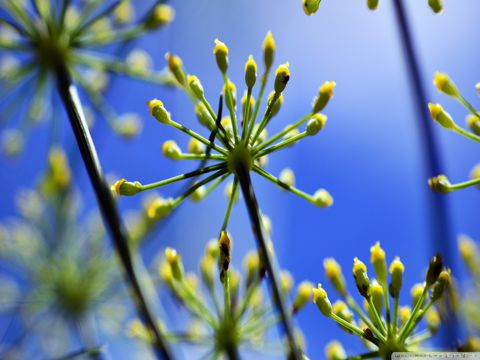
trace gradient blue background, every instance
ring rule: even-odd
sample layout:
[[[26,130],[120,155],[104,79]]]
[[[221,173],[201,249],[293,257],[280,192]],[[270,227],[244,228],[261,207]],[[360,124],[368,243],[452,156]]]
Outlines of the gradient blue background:
[[[199,76],[210,101],[216,104],[222,81],[212,56],[213,40],[217,37],[229,45],[230,51],[230,76],[243,94],[243,65],[250,53],[260,62],[263,38],[268,30],[272,30],[277,43],[276,64],[290,61],[291,77],[281,112],[269,126],[270,134],[304,115],[323,80],[335,80],[337,84],[334,97],[325,112],[329,118],[326,128],[314,138],[307,138],[298,145],[271,156],[268,169],[276,175],[285,167],[291,167],[296,173],[298,186],[310,193],[323,186],[330,191],[336,201],[330,209],[319,209],[259,178],[254,179],[262,210],[272,218],[273,238],[280,265],[291,271],[296,281],[325,282],[322,263],[323,258],[333,256],[341,263],[353,290],[350,272],[353,257],[357,256],[368,263],[370,246],[380,240],[390,260],[397,254],[406,264],[404,300],[409,302],[409,287],[418,281],[436,247],[429,235],[428,208],[429,191],[421,145],[413,99],[391,2],[382,0],[378,11],[370,12],[362,0],[323,1],[317,15],[306,17],[299,1],[257,0],[232,1],[218,0],[170,1],[176,10],[176,20],[168,28],[145,37],[136,44],[151,53],[156,69],[164,66],[164,52],[170,51],[181,56],[188,72]],[[184,147],[189,139],[149,118],[146,101],[154,97],[161,98],[175,120],[197,127],[192,106],[182,93],[126,79],[117,79],[109,93],[109,99],[119,112],[137,111],[143,118],[143,133],[134,141],[125,141],[114,136],[101,119],[97,120],[93,134],[105,172],[130,179],[150,182],[196,168],[197,164],[173,162],[161,156],[160,145],[171,137]],[[436,69],[449,73],[466,97],[477,101],[474,86],[479,80],[478,18],[480,3],[472,0],[446,1],[444,13],[436,17],[428,7],[426,1],[405,1],[429,99],[441,102],[461,125],[466,113],[460,105],[436,92],[431,80]],[[149,264],[157,250],[173,245],[181,252],[187,269],[196,269],[199,254],[207,241],[218,233],[226,204],[222,187],[200,204],[187,202],[144,248],[144,259]],[[31,138],[21,158],[16,161],[0,158],[0,218],[15,215],[14,195],[17,188],[32,186],[45,163],[48,141],[48,126],[42,126]],[[363,348],[354,336],[347,336],[311,305],[299,317],[297,323],[305,332],[310,359],[322,359],[325,343],[335,338],[342,340],[352,356]],[[478,145],[436,126],[435,132],[445,172],[453,182],[464,180],[478,159]],[[480,238],[480,226],[477,216],[480,193],[476,188],[447,195],[448,211],[453,231],[452,243],[459,232]],[[254,244],[245,208],[241,202],[234,208],[230,230],[234,238],[233,262],[240,267],[242,257]],[[76,182],[82,190],[86,209],[95,208],[94,196],[80,161],[76,155]],[[125,358],[125,349],[136,352],[136,346],[118,339],[108,346],[112,358]],[[122,210],[139,207],[141,196],[118,201]],[[64,126],[64,143],[71,148],[75,147],[69,126]],[[465,275],[457,255],[453,253],[456,263],[451,264],[460,279]],[[171,186],[162,190],[162,194],[174,195],[179,187]]]

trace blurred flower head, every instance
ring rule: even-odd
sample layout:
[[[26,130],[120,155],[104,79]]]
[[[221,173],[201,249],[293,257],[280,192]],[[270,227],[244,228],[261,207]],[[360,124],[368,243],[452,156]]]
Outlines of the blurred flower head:
[[[104,95],[109,83],[109,74],[121,75],[161,84],[169,83],[168,76],[152,70],[149,55],[141,50],[133,50],[124,60],[113,56],[111,49],[113,44],[123,44],[147,32],[163,27],[174,19],[174,10],[168,5],[158,3],[142,17],[136,16],[133,2],[129,0],[112,1],[98,0],[76,2],[64,1],[61,5],[49,0],[32,2],[12,0],[5,0],[0,3],[0,83],[2,90],[0,101],[1,116],[0,123],[3,128],[13,117],[19,117],[19,122],[2,132],[1,144],[3,152],[8,155],[15,155],[20,153],[33,127],[44,120],[55,121],[60,114],[55,111],[57,107],[55,90],[56,72],[59,66],[67,68],[74,80],[78,84],[87,103],[106,120],[109,126],[118,134],[125,137],[132,137],[140,131],[141,123],[137,117],[129,115],[120,116],[108,104]]]

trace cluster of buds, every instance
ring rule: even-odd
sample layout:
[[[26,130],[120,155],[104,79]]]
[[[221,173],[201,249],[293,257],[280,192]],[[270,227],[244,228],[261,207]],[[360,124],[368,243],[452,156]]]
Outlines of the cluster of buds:
[[[368,358],[379,357],[383,359],[390,359],[391,354],[396,351],[408,351],[417,348],[419,344],[433,336],[440,326],[440,318],[439,313],[433,305],[442,297],[451,281],[450,271],[443,268],[442,260],[439,254],[431,259],[424,282],[414,285],[411,292],[412,296],[412,305],[399,307],[399,298],[403,283],[404,266],[398,257],[392,261],[387,271],[386,252],[380,247],[380,243],[376,243],[371,249],[371,263],[374,269],[376,279],[370,279],[366,266],[359,258],[354,258],[353,274],[358,291],[364,302],[364,311],[354,298],[348,291],[341,267],[333,258],[324,259],[325,274],[332,286],[342,299],[332,304],[325,290],[320,283],[317,288],[313,289],[313,301],[323,315],[332,319],[338,323],[342,329],[360,337],[371,351],[357,358]],[[328,359],[346,359],[345,352],[339,343],[335,341],[329,344],[326,351]],[[418,331],[417,327],[423,318],[428,326],[426,330]],[[393,298],[393,312],[390,303]],[[390,273],[390,281],[387,280]]]
[[[56,72],[59,66],[68,68],[73,79],[81,89],[87,106],[85,115],[89,124],[93,123],[91,109],[100,114],[117,134],[129,138],[138,134],[141,129],[141,121],[137,115],[130,113],[119,115],[106,101],[105,92],[108,87],[108,74],[126,76],[158,84],[172,84],[171,77],[152,69],[149,55],[141,50],[135,49],[125,56],[125,60],[102,53],[102,48],[137,38],[145,33],[167,26],[173,19],[175,14],[173,8],[165,4],[157,4],[148,10],[147,14],[136,17],[132,0],[118,1],[104,9],[104,1],[72,2],[65,2],[62,11],[57,11],[58,4],[53,1],[43,1],[41,5],[23,1],[9,1],[1,1],[0,8],[1,15],[0,44],[0,80],[6,85],[4,90],[13,94],[2,101],[1,112],[5,118],[12,117],[17,114],[21,118],[17,127],[4,130],[1,140],[2,149],[5,154],[13,156],[21,152],[32,129],[43,120],[57,118],[51,111],[55,107],[55,93],[52,88],[56,81]]]
[[[272,69],[276,46],[271,31],[264,40],[263,49],[264,71],[260,79],[257,79],[257,64],[251,55],[245,63],[245,80],[246,90],[241,102],[241,111],[237,113],[237,88],[227,75],[229,66],[228,46],[216,39],[213,53],[224,84],[219,111],[217,115],[206,97],[206,93],[198,77],[186,74],[181,58],[171,54],[166,55],[168,67],[177,84],[195,104],[195,112],[199,122],[211,135],[204,136],[173,120],[162,101],[154,99],[148,103],[151,114],[159,123],[170,126],[189,136],[188,152],[183,150],[174,140],[168,140],[163,144],[162,151],[165,156],[173,160],[200,160],[200,167],[196,170],[150,184],[120,180],[111,187],[117,194],[129,196],[143,191],[160,187],[189,178],[193,180],[187,191],[178,197],[169,200],[168,210],[172,210],[188,197],[198,200],[202,199],[227,178],[233,175],[233,180],[227,191],[230,201],[227,213],[227,223],[231,204],[236,199],[241,175],[252,171],[283,189],[297,195],[319,207],[328,207],[334,202],[327,190],[320,188],[311,195],[295,187],[295,177],[292,170],[284,170],[278,178],[265,170],[268,155],[291,146],[306,137],[313,137],[325,127],[326,116],[320,113],[326,107],[333,95],[335,82],[327,81],[322,85],[309,110],[302,118],[271,137],[267,136],[266,127],[279,112],[284,98],[284,91],[290,79],[290,70],[288,62],[278,66],[275,72],[273,91],[268,95],[267,103],[262,116],[258,116],[265,93],[270,71]],[[221,110],[224,98],[230,116],[222,117]],[[255,99],[253,95],[253,88],[260,81],[260,89]],[[209,174],[201,180],[195,181],[198,176]],[[213,161],[214,165],[206,166],[207,161]],[[298,128],[304,125],[305,129],[301,132]]]
[[[173,297],[193,318],[184,332],[166,333],[171,342],[183,342],[205,346],[218,356],[225,356],[231,359],[242,348],[263,352],[267,348],[280,345],[267,334],[280,322],[277,314],[266,299],[262,289],[262,282],[265,273],[261,256],[255,251],[248,252],[243,261],[243,276],[228,263],[232,242],[229,234],[223,231],[219,238],[210,240],[199,263],[199,275],[185,272],[179,253],[171,248],[167,248],[158,265],[159,276]],[[313,285],[307,282],[299,284],[292,307],[294,315],[305,306],[311,298]],[[292,293],[294,284],[291,275],[285,271],[280,271],[281,290],[286,298]],[[128,334],[140,340],[147,340],[151,339],[138,321],[132,321]]]
[[[464,97],[463,97],[455,83],[450,79],[448,75],[444,73],[436,72],[433,81],[435,86],[440,93],[447,95],[455,99],[467,109],[470,113],[466,118],[466,123],[469,130],[463,128],[457,124],[449,113],[445,111],[442,105],[437,103],[429,103],[428,105],[432,119],[446,129],[453,131],[473,141],[480,142],[480,112],[476,110],[474,106]],[[429,179],[428,183],[432,190],[445,194],[457,190],[480,185],[480,164],[477,164],[472,170],[470,176],[470,180],[458,183],[452,184],[445,175],[439,175]],[[480,82],[476,86],[476,91],[480,96]]]
[[[302,0],[303,9],[306,15],[310,16],[317,12],[320,6],[321,0]],[[428,0],[428,4],[431,9],[434,13],[440,13],[443,9],[443,4],[442,0]],[[376,10],[379,4],[379,0],[366,0],[367,6],[370,10]]]

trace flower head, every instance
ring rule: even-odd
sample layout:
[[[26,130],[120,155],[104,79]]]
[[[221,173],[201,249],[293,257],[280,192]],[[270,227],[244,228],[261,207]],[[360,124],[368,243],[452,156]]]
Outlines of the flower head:
[[[402,286],[404,265],[397,256],[390,265],[390,283],[386,277],[384,281],[370,280],[367,275],[367,266],[356,257],[354,261],[353,272],[359,294],[364,298],[365,313],[348,291],[345,285],[338,286],[339,265],[332,259],[325,259],[324,263],[327,277],[337,292],[344,299],[336,301],[331,307],[326,291],[320,286],[314,290],[314,301],[317,305],[321,313],[337,322],[344,331],[360,336],[370,350],[374,351],[369,353],[369,357],[376,357],[384,359],[390,359],[390,355],[396,351],[407,351],[416,347],[420,343],[437,332],[440,323],[440,319],[434,305],[444,294],[451,281],[450,271],[443,268],[438,255],[432,258],[426,277],[428,281],[415,285],[412,290],[413,310],[409,306],[399,307],[399,296]],[[377,275],[386,273],[386,255],[384,250],[380,248],[380,244],[376,243],[371,249],[371,260]],[[338,342],[328,344],[327,349],[328,358],[335,359],[338,353],[346,358],[344,351],[340,350]],[[424,316],[426,319],[428,336],[418,337],[416,329]],[[393,307],[390,305],[393,298]],[[440,271],[437,271],[439,263]]]
[[[12,104],[21,103],[17,108],[28,110],[20,112],[21,124],[15,132],[8,128],[3,137],[3,151],[11,155],[19,154],[31,129],[43,120],[54,119],[56,73],[60,67],[68,68],[73,79],[80,89],[80,94],[85,102],[106,120],[108,125],[118,134],[127,138],[134,136],[141,130],[139,119],[128,114],[120,116],[108,104],[105,98],[105,92],[108,86],[110,74],[126,76],[160,84],[171,84],[171,77],[152,70],[149,55],[141,50],[132,50],[123,60],[111,55],[105,48],[110,45],[135,39],[145,33],[166,26],[174,19],[174,10],[169,5],[159,4],[150,9],[146,16],[137,18],[131,0],[123,0],[103,9],[104,1],[76,2],[65,1],[65,6],[60,12],[54,1],[42,1],[40,5],[23,1],[3,1],[0,6],[1,14],[0,59],[0,79],[5,85],[4,90],[13,93],[8,102],[3,102],[2,112],[10,108]]]
[[[223,110],[217,114],[206,97],[206,91],[203,87],[199,78],[193,75],[185,75],[180,58],[170,54],[167,55],[168,66],[174,77],[178,79],[182,89],[195,103],[195,112],[200,123],[210,135],[205,136],[175,121],[161,100],[155,99],[148,102],[150,114],[162,124],[170,126],[186,134],[195,142],[195,146],[190,146],[187,153],[175,142],[169,139],[162,147],[164,155],[173,160],[200,160],[200,167],[194,171],[150,184],[124,181],[113,186],[118,194],[130,195],[150,189],[157,188],[185,179],[204,175],[204,178],[193,183],[187,191],[173,200],[171,210],[187,198],[196,195],[200,187],[202,195],[194,198],[201,199],[229,177],[234,177],[228,192],[229,203],[233,203],[238,195],[241,177],[246,172],[253,172],[273,183],[283,190],[289,191],[320,207],[332,206],[333,199],[326,189],[320,189],[310,195],[295,187],[293,171],[283,172],[278,178],[265,170],[267,156],[296,143],[308,136],[314,136],[323,129],[326,123],[326,116],[319,113],[327,104],[333,95],[334,82],[325,82],[320,88],[318,97],[312,109],[302,118],[272,136],[268,136],[266,130],[271,120],[280,110],[283,99],[283,94],[291,76],[288,62],[280,66],[275,70],[274,88],[268,99],[263,115],[259,116],[263,97],[273,60],[275,45],[272,35],[269,31],[264,42],[265,67],[258,96],[254,101],[252,90],[256,84],[257,67],[251,55],[245,64],[245,81],[247,88],[242,104],[243,109],[242,114],[237,114],[236,107],[237,88],[227,76],[229,48],[223,42],[216,40],[213,52],[224,83],[222,92],[229,115],[223,116]],[[297,130],[303,125],[307,125],[303,131]],[[228,224],[229,209],[225,224]],[[210,160],[214,164],[206,166]]]

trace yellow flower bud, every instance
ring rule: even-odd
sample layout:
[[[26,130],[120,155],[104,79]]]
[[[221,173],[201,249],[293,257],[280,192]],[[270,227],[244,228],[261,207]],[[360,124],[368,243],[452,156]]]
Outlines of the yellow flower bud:
[[[321,0],[302,0],[303,8],[304,11],[306,15],[310,16],[315,13],[316,13],[319,8]]]
[[[255,85],[257,76],[257,65],[255,61],[254,60],[252,55],[250,55],[245,65],[245,82],[247,86],[247,87],[251,89]]]
[[[188,75],[187,77],[187,81],[188,87],[190,90],[196,97],[200,101],[204,99],[204,90],[202,85],[200,81],[197,76],[192,75]]]
[[[478,271],[479,256],[477,255],[479,254],[477,246],[473,240],[469,237],[465,235],[460,235],[458,239],[458,244],[459,252],[463,262],[466,264],[470,272],[474,272]]]
[[[348,322],[352,322],[353,318],[353,314],[348,307],[342,300],[337,300],[333,305],[332,310],[334,314],[338,316],[344,320]],[[344,328],[342,327],[342,329],[346,329]]]
[[[434,334],[436,333],[440,326],[441,322],[440,316],[438,312],[435,308],[436,307],[431,307],[427,313],[426,312],[425,318],[427,325],[431,333]]]
[[[370,260],[374,268],[375,273],[380,283],[386,286],[387,282],[387,272],[386,255],[384,250],[380,246],[380,242],[378,242],[370,248],[371,256]]]
[[[145,27],[148,29],[156,29],[164,26],[172,22],[175,16],[175,10],[171,6],[164,4],[159,4],[154,8],[145,22]]]
[[[440,13],[443,9],[443,5],[442,0],[428,0],[428,3],[430,7],[433,11],[435,13]]]
[[[313,202],[316,206],[321,207],[328,207],[332,205],[333,203],[333,199],[329,193],[326,189],[319,189],[314,193],[313,198]]]
[[[214,280],[213,276],[215,268],[215,259],[207,254],[202,258],[202,259],[200,263],[200,270],[202,278],[202,279],[208,288],[212,289],[214,286]]]
[[[169,263],[164,261],[162,261],[159,266],[159,272],[160,278],[166,283],[170,285],[173,280],[173,275],[171,267]]]
[[[451,276],[449,270],[443,270],[440,274],[437,281],[433,286],[431,298],[435,301],[442,297],[446,288],[451,284]]]
[[[224,43],[217,39],[215,39],[215,46],[213,52],[216,58],[217,65],[222,73],[226,73],[226,72],[228,68],[228,48]]]
[[[264,230],[266,234],[270,235],[272,231],[272,224],[271,220],[267,215],[263,214],[262,213],[261,220],[262,218],[262,223]]]
[[[112,191],[113,191],[119,196],[123,195],[126,196],[131,196],[136,194],[142,191],[142,186],[138,181],[134,182],[128,182],[124,179],[120,179],[111,186]]]
[[[403,278],[404,266],[399,257],[396,257],[392,263],[391,263],[389,271],[390,271],[391,278],[391,282],[389,290],[392,297],[398,297],[402,286]]]
[[[459,95],[459,92],[456,86],[446,73],[442,73],[437,71],[434,76],[434,81],[433,79],[434,84],[439,92],[455,97]]]
[[[198,140],[192,137],[188,144],[188,151],[191,153],[200,155],[205,153],[205,145],[201,142]]]
[[[232,98],[234,108],[236,106],[236,102],[237,90],[235,85],[232,81],[228,80],[227,85],[228,83],[228,90],[230,91]],[[227,90],[226,86],[224,83],[223,89],[223,93],[226,98],[227,94],[226,96],[226,90]]]
[[[219,257],[220,251],[219,245],[217,239],[213,239],[209,240],[205,248],[205,254],[210,256],[215,259]]]
[[[320,285],[319,283],[317,288],[313,288],[313,302],[315,303],[322,314],[328,317],[330,317],[332,313],[332,306],[328,298],[327,292],[322,288],[321,283]]]
[[[114,12],[114,18],[117,23],[121,25],[123,25],[129,23],[133,21],[135,16],[135,9],[132,4],[131,1],[122,1],[116,8]]]
[[[181,158],[182,152],[176,142],[172,140],[167,140],[162,146],[162,152],[165,157],[175,160],[179,160]]]
[[[201,124],[206,127],[212,130],[211,126],[214,122],[208,110],[203,102],[198,102],[195,106],[195,112],[198,119]]]
[[[370,10],[374,10],[377,9],[379,2],[379,0],[367,0],[367,5]]]
[[[324,270],[325,270],[325,274],[329,281],[331,282],[334,289],[342,295],[346,295],[346,289],[345,280],[342,271],[341,266],[337,263],[335,259],[331,258],[325,258],[323,262]]]
[[[274,88],[275,92],[279,94],[283,92],[290,78],[289,63],[286,63],[281,65],[276,69],[275,76]]]
[[[353,273],[357,288],[362,296],[366,298],[370,297],[370,281],[367,272],[366,265],[356,257],[354,258]]]
[[[345,351],[341,343],[337,341],[332,341],[327,344],[327,345],[325,349],[325,355],[327,360],[343,360],[347,358],[346,352]]]
[[[293,171],[289,168],[286,168],[282,170],[279,176],[280,181],[290,186],[295,186],[295,175]]]
[[[296,295],[294,301],[293,308],[293,312],[294,314],[301,310],[311,298],[312,296],[312,289],[314,289],[314,285],[311,282],[307,281],[302,281],[297,287]]]
[[[249,251],[244,258],[243,262],[245,270],[247,275],[246,282],[246,286],[248,289],[253,282],[257,276],[258,275],[259,267],[259,262],[258,253],[254,251]]]
[[[480,95],[480,82],[476,84],[475,87],[477,91],[477,94]]]
[[[451,116],[446,112],[440,104],[436,104],[430,103],[428,105],[432,119],[437,122],[442,126],[445,128],[450,129],[454,129],[456,124],[455,123]]]
[[[264,40],[263,46],[264,58],[264,63],[267,70],[272,66],[274,59],[275,47],[276,47],[272,32],[270,31],[269,31],[266,36]]]
[[[479,136],[480,136],[480,119],[478,116],[471,114],[467,116],[466,121],[467,125],[473,133]]]
[[[174,201],[171,197],[166,199],[159,197],[157,197],[148,204],[147,209],[147,216],[151,219],[158,220],[170,214],[174,206]]]
[[[423,283],[418,283],[414,285],[411,290],[412,302],[412,307],[414,308],[420,299],[420,298],[423,293],[425,286],[425,284]],[[423,306],[423,302],[421,305]]]
[[[273,105],[271,110],[270,117],[273,118],[279,112],[284,101],[284,97],[283,94],[281,94]],[[267,105],[271,105],[269,104],[273,101],[273,97],[275,96],[275,91],[271,91],[273,92],[270,92],[267,100]]]
[[[288,293],[292,290],[293,286],[293,278],[289,271],[284,270],[280,272],[280,285],[281,289],[284,293]]]
[[[191,199],[196,202],[203,200],[206,194],[206,190],[205,186],[200,186],[190,195]]]
[[[161,101],[157,99],[153,99],[148,102],[150,113],[153,116],[161,123],[165,124],[170,122],[171,120],[170,114],[165,108],[162,101]]]
[[[178,281],[181,281],[183,277],[183,266],[181,262],[180,256],[175,249],[171,248],[166,248],[165,252],[165,256],[167,261],[171,268],[172,274],[174,279]]]
[[[436,192],[439,192],[445,194],[449,193],[451,191],[450,187],[451,185],[448,179],[445,175],[438,175],[438,176],[428,179],[428,184],[431,189]]]
[[[167,63],[169,70],[174,76],[178,83],[185,87],[186,83],[186,75],[183,67],[183,63],[180,57],[168,53],[164,56],[166,57]]]
[[[476,179],[480,178],[480,164],[476,164],[472,169],[470,173],[470,178],[472,179]]]
[[[412,310],[410,306],[401,306],[403,307],[399,307],[398,311],[400,322],[400,326],[402,326],[407,322],[411,315],[412,311]]]
[[[326,116],[321,114],[315,113],[312,117],[307,124],[306,131],[309,136],[312,136],[318,133],[324,126],[327,119],[327,117]]]
[[[142,339],[143,340],[148,339],[148,332],[141,321],[139,319],[135,319],[131,321],[130,321],[127,327],[127,335],[132,338]]]
[[[312,107],[312,111],[313,113],[317,113],[321,111],[325,108],[329,101],[333,96],[333,92],[336,85],[337,84],[333,81],[326,81],[320,87],[318,96],[314,99]]]
[[[380,314],[382,310],[384,296],[383,287],[375,280],[373,280],[371,284],[370,289],[371,294],[373,303],[378,314],[379,313]]]

